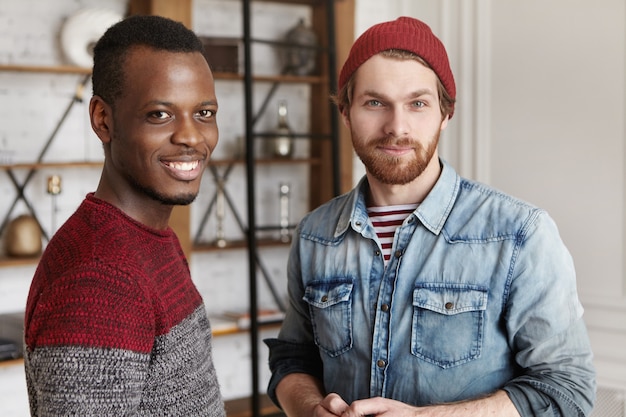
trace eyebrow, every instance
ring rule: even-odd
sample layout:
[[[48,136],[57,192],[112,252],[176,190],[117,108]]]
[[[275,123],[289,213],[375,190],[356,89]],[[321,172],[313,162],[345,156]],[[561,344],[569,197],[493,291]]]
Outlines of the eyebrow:
[[[162,105],[168,107],[176,106],[174,102],[173,102],[157,100],[152,100],[145,104],[145,106],[160,105]],[[198,104],[202,107],[207,106],[218,106],[218,104],[217,100],[206,100],[208,101],[203,101]]]
[[[428,88],[419,89],[408,93],[405,97],[411,98],[415,98],[420,97],[425,95],[429,95],[435,97],[436,95],[432,89]],[[365,96],[370,96],[376,98],[385,99],[388,97],[384,94],[374,90],[365,90],[362,95]]]

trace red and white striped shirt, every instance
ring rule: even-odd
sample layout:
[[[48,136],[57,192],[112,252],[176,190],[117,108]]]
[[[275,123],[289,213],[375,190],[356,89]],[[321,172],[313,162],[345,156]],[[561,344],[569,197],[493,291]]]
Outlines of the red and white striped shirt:
[[[418,204],[414,204],[385,206],[375,206],[367,208],[368,214],[381,244],[382,252],[384,257],[385,265],[389,261],[394,239],[395,231],[412,212],[417,208]]]

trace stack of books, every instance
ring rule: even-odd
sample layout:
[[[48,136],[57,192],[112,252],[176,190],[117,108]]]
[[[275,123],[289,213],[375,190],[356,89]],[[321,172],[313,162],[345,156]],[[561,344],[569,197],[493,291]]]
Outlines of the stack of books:
[[[5,360],[16,359],[22,356],[22,351],[19,346],[15,341],[3,338],[0,338],[0,361]]]
[[[285,313],[279,310],[273,309],[259,309],[257,315],[257,320],[259,324],[273,324],[280,323],[284,319]],[[239,329],[249,329],[251,321],[249,312],[245,311],[228,311],[222,314],[225,319],[234,321]]]

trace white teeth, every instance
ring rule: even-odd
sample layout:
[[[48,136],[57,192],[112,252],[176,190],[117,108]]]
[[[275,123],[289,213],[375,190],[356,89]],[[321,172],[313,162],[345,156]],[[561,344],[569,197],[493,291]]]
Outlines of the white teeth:
[[[177,170],[184,171],[190,171],[194,169],[198,166],[198,161],[195,161],[191,162],[174,162],[170,163],[170,166]]]

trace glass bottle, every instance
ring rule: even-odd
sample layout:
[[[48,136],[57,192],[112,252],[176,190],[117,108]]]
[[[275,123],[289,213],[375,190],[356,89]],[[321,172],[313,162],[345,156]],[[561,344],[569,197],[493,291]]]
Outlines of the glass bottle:
[[[278,104],[278,122],[277,126],[274,130],[274,137],[269,139],[270,147],[270,153],[273,157],[286,158],[290,158],[293,154],[293,144],[292,131],[288,123],[287,117],[288,113],[287,106],[287,101],[281,100]]]
[[[289,225],[290,215],[289,211],[290,201],[290,184],[286,182],[279,183],[280,217],[280,240],[283,242],[289,242],[291,238],[290,234]]]
[[[222,248],[226,247],[227,243],[225,237],[224,227],[225,211],[225,203],[224,182],[221,178],[215,181],[217,186],[216,201],[216,219],[217,217],[216,243],[217,247]]]

